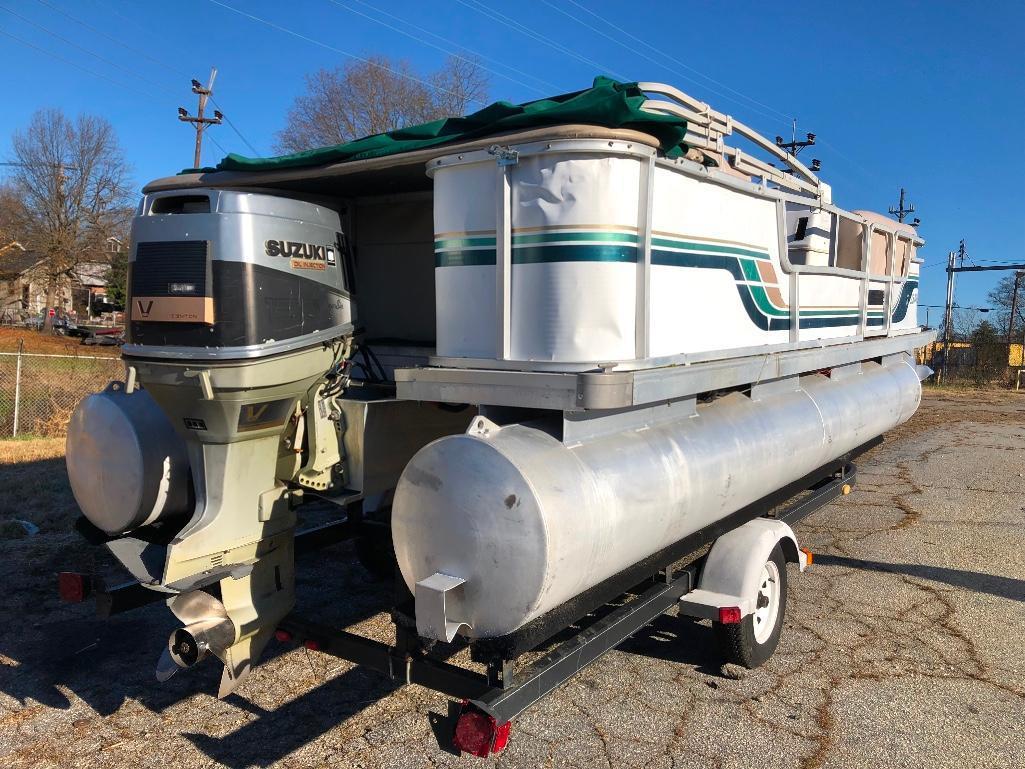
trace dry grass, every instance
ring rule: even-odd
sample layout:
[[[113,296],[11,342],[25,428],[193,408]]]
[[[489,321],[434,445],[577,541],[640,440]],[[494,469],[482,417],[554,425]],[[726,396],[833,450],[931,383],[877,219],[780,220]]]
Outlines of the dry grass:
[[[120,348],[116,346],[82,346],[79,339],[44,333],[23,328],[0,327],[0,352],[17,352],[20,340],[24,342],[24,352],[40,354],[76,355],[111,357],[120,357]]]
[[[65,532],[78,515],[78,510],[69,486],[64,460],[65,443],[63,438],[36,438],[32,439],[0,441],[0,539],[5,531],[8,537],[19,536],[19,528],[2,525],[13,520],[27,520],[39,527],[43,532]]]
[[[34,439],[0,441],[0,466],[17,464],[59,458],[63,458],[65,451],[65,438],[32,438]]]

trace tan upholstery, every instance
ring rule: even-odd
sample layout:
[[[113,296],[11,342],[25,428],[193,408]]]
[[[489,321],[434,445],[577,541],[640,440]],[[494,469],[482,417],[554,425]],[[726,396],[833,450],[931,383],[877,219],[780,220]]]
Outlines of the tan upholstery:
[[[836,267],[844,269],[861,270],[862,265],[863,241],[863,227],[861,223],[840,216],[839,223]]]
[[[863,210],[855,210],[854,213],[877,227],[872,234],[872,244],[870,261],[868,268],[869,274],[881,276],[889,275],[889,259],[892,247],[896,261],[894,273],[895,277],[905,276],[914,250],[912,242],[917,235],[913,227],[907,224],[900,223],[882,214]],[[841,218],[837,254],[837,267],[848,269],[860,270],[863,245],[863,225],[858,221]],[[895,240],[893,233],[898,233]]]

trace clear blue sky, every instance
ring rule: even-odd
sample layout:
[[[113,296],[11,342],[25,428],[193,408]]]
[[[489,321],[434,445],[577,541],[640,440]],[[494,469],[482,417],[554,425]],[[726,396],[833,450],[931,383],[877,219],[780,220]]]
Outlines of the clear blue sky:
[[[193,133],[175,117],[178,105],[195,109],[188,78],[205,80],[212,64],[219,68],[214,95],[222,110],[262,155],[268,153],[293,97],[302,91],[304,73],[345,63],[347,56],[381,53],[406,59],[421,72],[438,67],[453,46],[429,33],[461,44],[499,74],[490,74],[490,97],[520,101],[587,86],[595,74],[671,82],[771,135],[790,133],[789,116],[797,116],[799,132],[817,132],[821,142],[805,156],[819,157],[840,206],[886,211],[904,184],[923,221],[920,231],[927,241],[922,303],[943,303],[945,255],[964,237],[975,260],[1025,259],[1025,5],[1019,0],[973,4],[949,0],[866,2],[640,2],[569,0],[389,0],[291,0],[179,0],[171,3],[118,0],[0,0],[0,81],[7,96],[0,117],[0,157],[9,157],[9,137],[41,106],[104,114],[115,124],[139,184],[191,164]],[[959,304],[982,304],[998,273],[958,277]],[[238,134],[225,124],[209,132],[224,150],[252,154]],[[530,36],[470,7],[478,1],[529,29]],[[304,36],[305,40],[240,15],[223,6],[235,7]],[[205,142],[203,163],[214,164],[224,153],[211,141]],[[560,50],[530,35],[549,37]],[[368,17],[408,32],[406,36]]]

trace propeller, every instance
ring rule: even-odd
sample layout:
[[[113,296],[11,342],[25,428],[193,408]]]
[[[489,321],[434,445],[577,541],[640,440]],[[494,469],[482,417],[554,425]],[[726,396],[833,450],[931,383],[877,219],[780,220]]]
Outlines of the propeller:
[[[172,677],[179,669],[192,667],[211,653],[220,659],[225,660],[227,649],[234,644],[236,636],[235,625],[229,617],[225,606],[210,594],[200,590],[194,590],[176,596],[168,601],[168,605],[172,612],[184,625],[171,633],[167,646],[162,652],[157,664],[155,673],[158,681],[165,681]]]

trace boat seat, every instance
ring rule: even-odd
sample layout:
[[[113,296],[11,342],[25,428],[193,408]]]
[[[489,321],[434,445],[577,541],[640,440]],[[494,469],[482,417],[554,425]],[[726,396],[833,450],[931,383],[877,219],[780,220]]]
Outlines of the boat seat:
[[[832,236],[832,215],[827,212],[806,206],[788,205],[786,215],[788,258],[792,264],[820,266],[830,266],[830,248]]]

